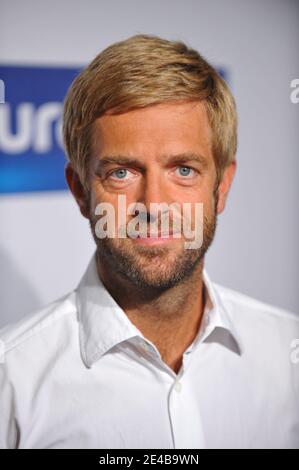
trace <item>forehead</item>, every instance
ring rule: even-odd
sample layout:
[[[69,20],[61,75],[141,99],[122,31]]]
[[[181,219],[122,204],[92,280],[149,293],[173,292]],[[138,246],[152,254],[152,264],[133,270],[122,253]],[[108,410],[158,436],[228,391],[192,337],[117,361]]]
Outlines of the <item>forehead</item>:
[[[122,154],[143,159],[150,160],[165,155],[188,153],[199,153],[205,156],[208,161],[212,159],[212,134],[204,102],[177,102],[157,104],[116,115],[106,113],[95,121],[93,131],[93,153],[99,158],[103,155]]]

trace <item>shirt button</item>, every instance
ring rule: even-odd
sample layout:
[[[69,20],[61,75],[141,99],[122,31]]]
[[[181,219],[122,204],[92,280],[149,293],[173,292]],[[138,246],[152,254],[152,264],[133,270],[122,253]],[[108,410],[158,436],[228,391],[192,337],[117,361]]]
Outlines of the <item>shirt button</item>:
[[[177,392],[180,392],[182,388],[182,386],[181,382],[178,381],[176,382],[174,387]]]

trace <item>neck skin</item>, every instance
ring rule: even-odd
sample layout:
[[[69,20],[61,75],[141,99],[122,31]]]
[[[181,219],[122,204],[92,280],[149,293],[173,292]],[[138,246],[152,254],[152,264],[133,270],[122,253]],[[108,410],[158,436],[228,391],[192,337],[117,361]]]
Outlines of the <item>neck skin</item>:
[[[170,289],[158,293],[141,290],[118,273],[112,273],[99,257],[97,252],[97,270],[100,278],[110,294],[124,311],[132,323],[140,330],[143,335],[155,345],[160,353],[162,360],[177,374],[182,366],[182,355],[195,338],[199,330],[205,304],[205,298],[202,278],[203,260],[197,265],[191,276]]]

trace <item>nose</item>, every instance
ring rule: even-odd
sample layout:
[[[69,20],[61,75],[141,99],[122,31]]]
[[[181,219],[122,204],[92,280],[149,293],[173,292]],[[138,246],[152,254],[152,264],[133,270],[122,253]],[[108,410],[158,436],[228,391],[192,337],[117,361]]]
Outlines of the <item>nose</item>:
[[[170,195],[166,185],[168,183],[163,179],[163,175],[160,169],[152,168],[145,173],[140,190],[138,201],[145,205],[146,213],[140,214],[143,219],[148,223],[152,223],[156,221],[157,215],[153,207],[151,209],[151,204],[155,203],[160,204],[164,203],[169,204],[173,201],[170,200]],[[162,212],[166,210],[162,208]]]
[[[141,189],[140,200],[145,206],[150,214],[150,207],[151,203],[168,203],[170,202],[165,180],[163,180],[163,176],[161,170],[152,168],[145,174],[143,180]]]
[[[146,212],[140,213],[137,211],[136,210],[136,215],[138,214],[141,221],[143,220],[146,221],[147,224],[154,223],[156,218],[155,217],[155,216],[148,211]]]

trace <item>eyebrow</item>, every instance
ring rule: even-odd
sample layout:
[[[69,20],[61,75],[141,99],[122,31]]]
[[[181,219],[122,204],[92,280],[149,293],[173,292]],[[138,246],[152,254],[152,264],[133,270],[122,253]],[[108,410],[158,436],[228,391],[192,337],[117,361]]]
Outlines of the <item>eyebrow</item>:
[[[136,158],[120,155],[114,155],[112,156],[103,156],[99,157],[97,164],[97,168],[104,167],[110,164],[115,164],[133,166],[139,167],[143,164]]]
[[[179,154],[167,156],[163,156],[162,155],[161,160],[166,162],[167,163],[179,163],[196,162],[200,164],[204,169],[208,168],[209,164],[208,160],[203,155],[196,153],[181,153],[183,154]]]
[[[181,153],[183,154],[167,155],[162,155],[159,160],[167,164],[175,164],[192,162],[196,162],[200,164],[203,169],[207,169],[209,166],[209,162],[205,157],[200,154],[196,153]],[[97,163],[97,169],[105,167],[111,164],[115,164],[131,166],[141,168],[139,167],[144,167],[143,163],[137,158],[130,157],[123,155],[114,155],[108,156],[100,156]]]

